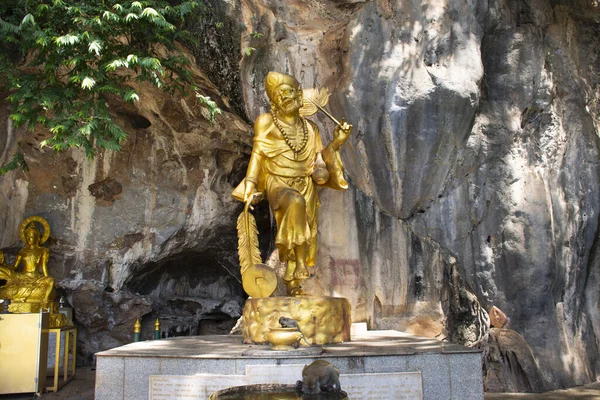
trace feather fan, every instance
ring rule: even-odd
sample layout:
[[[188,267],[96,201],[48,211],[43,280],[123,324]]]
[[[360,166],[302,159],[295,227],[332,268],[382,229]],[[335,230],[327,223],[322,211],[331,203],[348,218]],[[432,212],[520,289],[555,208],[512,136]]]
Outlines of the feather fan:
[[[258,245],[258,232],[254,216],[250,213],[247,208],[239,215],[237,222],[238,242],[238,252],[242,276],[249,267],[262,263],[261,255]]]
[[[303,90],[303,105],[300,110],[300,114],[303,116],[309,116],[315,114],[318,110],[318,106],[323,107],[327,104],[330,94],[327,88],[316,89],[316,88]]]

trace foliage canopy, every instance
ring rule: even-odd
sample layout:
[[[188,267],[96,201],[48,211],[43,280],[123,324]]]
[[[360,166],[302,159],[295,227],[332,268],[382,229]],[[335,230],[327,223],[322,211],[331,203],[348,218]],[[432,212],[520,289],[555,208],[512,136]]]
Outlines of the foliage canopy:
[[[176,28],[194,9],[201,6],[196,0],[184,1],[174,5],[162,0],[124,1],[104,0],[1,0],[0,17],[0,85],[9,91],[8,100],[12,106],[11,118],[16,126],[26,125],[32,130],[39,124],[48,128],[52,135],[41,144],[60,151],[72,147],[82,147],[89,158],[93,157],[98,149],[120,150],[126,134],[112,119],[107,100],[109,96],[117,96],[127,102],[139,101],[138,93],[129,85],[133,81],[145,81],[170,92],[185,92],[186,88],[194,89],[189,68],[189,61],[177,48],[175,41],[191,40],[187,31]],[[215,103],[200,95],[199,99],[209,110],[211,117],[220,112]],[[13,168],[21,164],[22,158],[17,157],[3,169]]]

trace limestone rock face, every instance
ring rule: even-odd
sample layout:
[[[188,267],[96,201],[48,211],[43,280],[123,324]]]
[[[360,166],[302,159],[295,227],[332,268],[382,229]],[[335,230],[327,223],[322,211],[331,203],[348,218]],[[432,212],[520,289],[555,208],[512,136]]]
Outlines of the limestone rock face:
[[[11,261],[18,247],[18,223],[27,215],[40,214],[51,222],[52,273],[74,309],[87,353],[128,341],[135,316],[144,316],[144,329],[149,330],[156,314],[167,315],[165,333],[202,333],[207,317],[215,321],[237,318],[243,299],[236,262],[235,219],[240,210],[229,194],[245,173],[252,137],[250,121],[268,109],[263,80],[269,69],[295,74],[305,87],[326,87],[333,93],[328,110],[354,124],[354,133],[341,152],[351,188],[344,192],[322,190],[318,263],[305,288],[314,294],[349,298],[355,321],[367,321],[371,328],[401,330],[485,347],[485,340],[475,334],[476,323],[494,305],[511,317],[510,327],[530,346],[532,360],[519,365],[540,370],[495,374],[495,388],[516,388],[522,376],[537,376],[540,382],[531,391],[592,382],[600,373],[598,342],[600,335],[600,287],[598,134],[600,130],[600,7],[597,2],[554,0],[372,0],[317,0],[295,1],[259,0],[209,0],[207,18],[192,27],[201,39],[199,48],[192,50],[201,69],[195,72],[202,91],[216,99],[227,112],[212,126],[192,97],[174,99],[147,88],[136,106],[114,105],[115,116],[130,135],[123,153],[103,154],[90,163],[78,152],[53,154],[36,146],[46,133],[27,134],[11,128],[6,107],[0,108],[0,162],[6,161],[19,141],[31,168],[29,173],[14,172],[0,178],[0,247]],[[264,251],[269,247],[269,211],[263,204],[257,211]],[[320,113],[311,118],[320,125],[325,142],[330,141],[333,124]],[[226,329],[213,322],[209,329]]]

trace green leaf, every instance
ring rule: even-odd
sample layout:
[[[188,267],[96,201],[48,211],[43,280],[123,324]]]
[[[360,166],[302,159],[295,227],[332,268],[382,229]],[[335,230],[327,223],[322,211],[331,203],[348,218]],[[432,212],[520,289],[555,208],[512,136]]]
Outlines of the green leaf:
[[[124,67],[127,68],[129,67],[129,63],[124,59],[116,59],[109,63],[105,66],[105,70],[110,71],[114,71],[118,68]]]
[[[126,93],[124,97],[125,102],[126,101],[129,102],[139,101],[139,97],[137,93],[136,92],[132,90],[132,91]]]
[[[179,8],[180,16],[183,17],[193,11],[194,8],[200,4],[195,1],[187,1],[189,2],[184,2],[180,4],[178,8]]]
[[[49,38],[43,34],[40,34],[36,40],[35,43],[42,47],[42,48],[46,47],[49,43]]]
[[[90,135],[92,131],[90,124],[87,124],[79,128],[77,132],[81,135],[86,136],[90,136]]]
[[[28,167],[23,154],[19,149],[13,156],[10,162],[6,164],[0,168],[0,175],[3,175],[12,170],[14,170],[20,167],[24,172],[28,171]]]
[[[159,59],[155,57],[145,57],[140,60],[139,59],[139,64],[143,66],[144,67],[155,70],[160,70],[162,69],[162,65]]]
[[[81,40],[80,39],[79,35],[68,34],[55,38],[55,43],[60,46],[73,45],[79,42]]]
[[[12,33],[15,34],[19,32],[19,26],[10,23],[5,21],[1,18],[0,19],[0,32],[8,33]]]
[[[120,94],[122,92],[117,87],[110,85],[102,85],[104,86],[97,87],[96,90],[97,92],[106,93]]]
[[[111,21],[116,22],[120,21],[120,17],[116,14],[109,11],[105,11],[102,15],[102,18],[108,21]]]
[[[32,14],[30,14],[30,13],[26,15],[21,22],[20,27],[21,28],[22,28],[27,25],[35,26],[35,20]]]
[[[138,62],[138,58],[137,56],[133,54],[129,54],[126,59],[129,64],[132,65],[136,64]]]
[[[133,13],[130,13],[126,15],[125,20],[126,22],[130,22],[132,20],[137,20],[139,18],[137,14]]]
[[[209,118],[211,123],[214,123],[215,115],[219,115],[223,112],[222,111],[217,105],[217,103],[212,100],[211,100],[209,96],[205,96],[198,93],[196,93],[196,96],[201,104],[205,105],[209,112]]]
[[[66,130],[66,127],[64,125],[60,124],[59,125],[55,125],[49,128],[50,132],[56,135],[62,133]]]
[[[18,113],[12,113],[11,115],[10,113],[10,118],[14,121],[17,126],[18,126],[22,125],[25,121],[25,117],[22,114]]]
[[[96,82],[93,78],[87,77],[85,77],[82,82],[81,84],[81,88],[90,90],[95,86]]]
[[[144,17],[157,18],[161,18],[162,16],[154,9],[150,7],[147,7],[142,11],[141,16]]]
[[[99,56],[103,46],[102,47],[102,42],[99,40],[93,40],[93,41],[89,43],[88,50],[90,53],[93,52],[98,56]]]

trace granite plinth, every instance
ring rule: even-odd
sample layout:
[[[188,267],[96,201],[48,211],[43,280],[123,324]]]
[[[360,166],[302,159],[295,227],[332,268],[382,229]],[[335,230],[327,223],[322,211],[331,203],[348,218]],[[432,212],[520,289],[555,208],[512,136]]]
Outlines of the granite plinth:
[[[96,400],[111,399],[161,399],[161,393],[192,392],[196,399],[207,399],[210,393],[231,386],[267,383],[293,384],[300,379],[303,366],[317,359],[325,359],[339,368],[342,389],[348,391],[349,399],[353,399],[351,392],[345,389],[353,381],[373,382],[373,377],[398,382],[392,389],[397,391],[406,386],[406,396],[396,398],[435,400],[464,399],[483,400],[483,390],[481,368],[481,353],[477,350],[394,331],[368,331],[352,337],[352,342],[324,345],[322,354],[309,355],[305,353],[284,352],[270,353],[253,349],[266,350],[267,346],[242,344],[242,336],[208,336],[182,337],[134,343],[97,354],[96,387]],[[383,393],[372,399],[385,398]],[[417,382],[420,390],[414,389]]]

